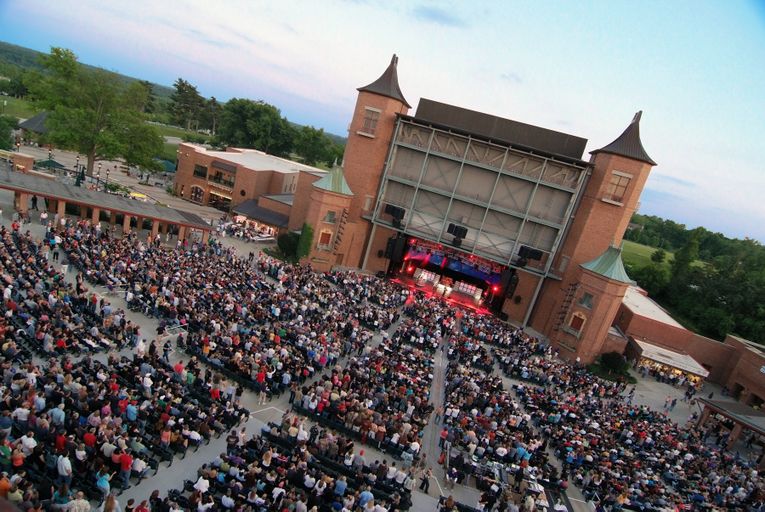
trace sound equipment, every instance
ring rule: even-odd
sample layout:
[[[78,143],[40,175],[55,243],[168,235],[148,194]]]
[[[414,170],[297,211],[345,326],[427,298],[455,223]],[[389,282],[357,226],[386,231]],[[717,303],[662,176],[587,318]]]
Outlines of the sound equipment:
[[[386,204],[384,211],[387,214],[391,215],[395,219],[403,219],[405,213],[404,209],[394,205]]]
[[[402,236],[396,237],[391,237],[388,242],[391,249],[389,258],[392,262],[397,263],[403,261],[406,250],[406,237]]]
[[[544,254],[543,251],[526,246],[522,245],[519,250],[518,255],[521,258],[529,260],[534,260],[538,261],[541,260]]]
[[[457,225],[451,222],[447,227],[447,233],[453,235],[457,238],[464,239],[466,236],[468,231],[465,227]]]

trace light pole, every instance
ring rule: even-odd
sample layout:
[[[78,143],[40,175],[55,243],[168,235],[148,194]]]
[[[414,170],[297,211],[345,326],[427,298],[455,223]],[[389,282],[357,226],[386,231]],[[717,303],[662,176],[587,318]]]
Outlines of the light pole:
[[[48,169],[50,173],[52,161],[52,151],[53,150],[49,149],[48,156]]]
[[[108,168],[107,167],[106,174],[106,178],[104,187],[104,191],[107,192],[108,192],[108,184],[109,174],[110,172]]]
[[[100,182],[100,169],[99,169],[96,174],[96,181],[97,179],[96,188],[96,192],[99,188]]]

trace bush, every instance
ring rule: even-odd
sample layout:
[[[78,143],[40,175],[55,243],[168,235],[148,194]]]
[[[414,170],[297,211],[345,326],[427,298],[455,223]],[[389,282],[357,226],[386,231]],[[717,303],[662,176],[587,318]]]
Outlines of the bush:
[[[629,365],[623,355],[617,352],[610,352],[600,355],[600,366],[605,369],[617,374],[622,374],[627,373]]]
[[[290,260],[295,260],[300,236],[298,234],[291,232],[280,235],[277,239],[277,246],[283,257],[282,259],[286,258]]]
[[[308,224],[304,222],[301,232],[296,249],[296,259],[301,259],[309,254],[313,239],[313,228]]]

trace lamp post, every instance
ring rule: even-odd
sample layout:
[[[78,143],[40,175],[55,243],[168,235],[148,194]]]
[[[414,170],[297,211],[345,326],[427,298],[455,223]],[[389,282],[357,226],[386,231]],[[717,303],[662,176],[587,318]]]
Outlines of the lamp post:
[[[107,167],[106,174],[106,178],[104,187],[104,191],[107,192],[108,192],[108,184],[109,174],[110,172],[108,168]]]
[[[99,169],[96,174],[96,181],[97,179],[96,188],[94,189],[98,190],[99,189],[100,181],[100,169]]]
[[[50,173],[52,161],[52,151],[53,150],[49,149],[48,156],[48,169]]]

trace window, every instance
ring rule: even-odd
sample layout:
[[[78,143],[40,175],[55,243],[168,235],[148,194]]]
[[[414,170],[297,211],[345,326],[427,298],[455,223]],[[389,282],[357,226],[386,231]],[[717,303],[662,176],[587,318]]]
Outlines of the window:
[[[377,124],[380,117],[380,111],[369,107],[365,107],[365,115],[362,126],[360,132],[366,135],[373,136],[375,135]]]
[[[363,207],[363,211],[367,212],[371,210],[373,205],[374,197],[369,195],[366,195]]]
[[[334,224],[336,221],[336,212],[334,211],[327,211],[327,212],[323,220],[325,222]]]
[[[190,200],[196,202],[200,203],[203,202],[204,192],[205,191],[201,188],[196,186],[192,186],[191,189]]]
[[[572,316],[569,323],[569,328],[574,334],[578,335],[581,331],[585,323],[586,319],[584,315],[580,313],[576,312]]]
[[[329,248],[330,246],[332,235],[331,231],[322,231],[319,236],[318,244],[317,244],[319,248]]]
[[[631,176],[625,173],[621,173],[617,171],[614,171],[609,184],[606,190],[606,195],[604,199],[621,204],[622,203],[627,189],[631,180]]]
[[[592,308],[593,304],[593,296],[589,293],[585,292],[582,296],[579,301],[579,305],[585,308],[590,309]]]
[[[198,164],[194,166],[193,176],[197,177],[206,178],[207,176],[207,167]]]

